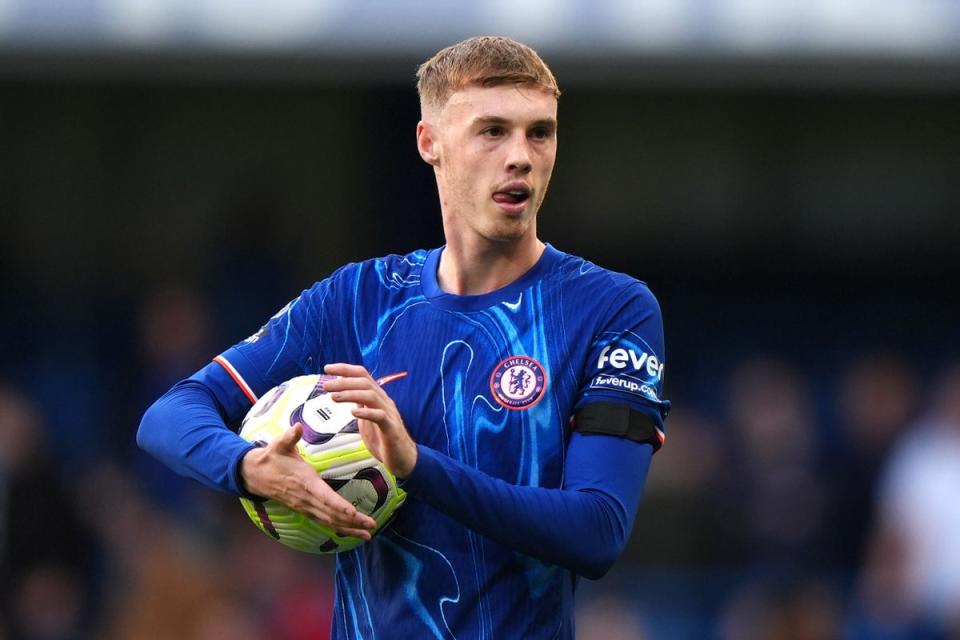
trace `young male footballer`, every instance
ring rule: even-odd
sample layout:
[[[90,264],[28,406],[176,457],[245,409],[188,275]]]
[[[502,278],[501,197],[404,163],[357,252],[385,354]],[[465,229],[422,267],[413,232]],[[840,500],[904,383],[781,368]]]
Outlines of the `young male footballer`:
[[[159,399],[142,418],[138,443],[178,472],[227,493],[274,498],[340,531],[369,539],[374,524],[326,485],[296,453],[299,427],[264,447],[255,447],[225,426],[236,426],[259,395],[293,376],[324,372],[340,377],[324,385],[336,401],[355,401],[362,437],[370,451],[400,479],[409,497],[388,529],[362,546],[337,556],[334,638],[573,638],[574,593],[580,576],[597,579],[611,567],[629,537],[652,454],[663,441],[663,421],[670,404],[661,397],[664,351],[661,315],[655,298],[643,283],[560,251],[537,238],[537,214],[545,197],[556,157],[558,86],[552,72],[532,49],[505,37],[475,37],[443,49],[417,71],[422,114],[416,133],[419,154],[436,175],[446,243],[443,247],[346,265],[302,293],[252,337],[232,347]],[[378,377],[407,372],[383,387]]]

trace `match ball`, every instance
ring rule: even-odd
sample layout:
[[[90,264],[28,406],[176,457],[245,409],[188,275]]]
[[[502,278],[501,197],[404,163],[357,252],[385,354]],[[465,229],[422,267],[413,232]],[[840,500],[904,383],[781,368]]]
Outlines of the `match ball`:
[[[327,375],[307,375],[291,379],[270,390],[255,403],[242,422],[240,436],[251,442],[265,445],[299,422],[303,425],[303,435],[297,445],[300,455],[330,486],[361,512],[370,516],[377,522],[376,533],[385,527],[406,498],[406,494],[398,486],[395,478],[384,465],[369,453],[359,433],[357,420],[350,412],[358,405],[348,402],[335,402],[323,389],[323,382],[334,378]],[[275,500],[257,501],[240,498],[244,510],[257,527],[278,542],[296,550],[317,554],[335,553],[352,549],[364,542],[361,538],[340,535],[307,515],[293,510]]]

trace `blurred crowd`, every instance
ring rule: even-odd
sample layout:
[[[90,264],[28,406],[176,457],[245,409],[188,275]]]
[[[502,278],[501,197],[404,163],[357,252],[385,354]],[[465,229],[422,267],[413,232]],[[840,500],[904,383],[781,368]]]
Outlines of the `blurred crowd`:
[[[960,639],[960,367],[920,372],[902,352],[862,352],[841,365],[830,380],[802,370],[787,354],[746,354],[722,374],[723,395],[718,407],[673,395],[666,446],[656,456],[629,546],[615,569],[601,582],[582,581],[578,628],[582,640],[715,638],[719,640]],[[49,390],[70,380],[24,383],[9,376],[0,387],[0,640],[170,640],[249,639],[303,640],[327,637],[331,614],[333,561],[291,552],[261,534],[246,519],[237,501],[175,476],[134,447],[134,435],[142,411],[167,388],[239,336],[222,337],[213,313],[219,303],[190,286],[160,288],[145,296],[131,325],[129,349],[111,356],[111,376],[99,378],[101,411],[76,421],[69,397],[53,403]]]
[[[812,380],[783,356],[765,355],[742,359],[729,374],[723,411],[714,415],[680,404],[668,420],[668,442],[656,458],[623,569],[610,583],[589,587],[579,622],[586,638],[720,638],[728,640],[912,640],[960,638],[960,367],[931,374],[914,369],[904,355],[886,351],[861,354],[844,365],[836,380]]]

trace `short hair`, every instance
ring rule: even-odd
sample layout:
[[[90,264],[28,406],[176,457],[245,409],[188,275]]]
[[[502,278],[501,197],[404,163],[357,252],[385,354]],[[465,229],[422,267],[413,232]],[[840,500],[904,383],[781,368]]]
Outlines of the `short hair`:
[[[561,92],[553,73],[537,53],[530,47],[507,37],[495,36],[476,36],[442,49],[417,68],[417,86],[422,111],[429,107],[442,108],[453,93],[470,86],[490,87],[505,84],[529,85],[541,87],[559,98]]]

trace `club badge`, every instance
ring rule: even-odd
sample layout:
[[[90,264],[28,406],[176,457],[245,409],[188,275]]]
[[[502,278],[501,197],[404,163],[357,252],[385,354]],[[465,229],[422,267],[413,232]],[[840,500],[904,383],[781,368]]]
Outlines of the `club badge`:
[[[499,363],[492,373],[490,385],[494,399],[501,405],[512,410],[523,410],[535,405],[543,396],[547,383],[547,378],[545,370],[541,364],[535,360],[526,356],[512,356]]]

